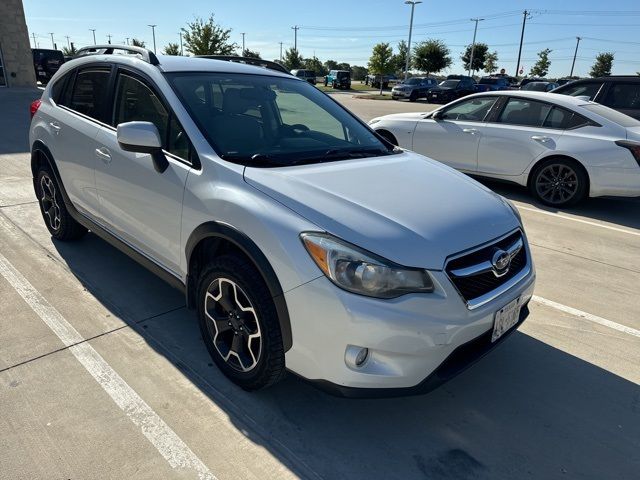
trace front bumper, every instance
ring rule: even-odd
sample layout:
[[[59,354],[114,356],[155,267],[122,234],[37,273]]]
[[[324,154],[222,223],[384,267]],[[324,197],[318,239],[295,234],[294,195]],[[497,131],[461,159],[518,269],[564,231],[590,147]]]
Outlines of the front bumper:
[[[323,276],[285,294],[292,325],[293,346],[286,354],[286,366],[294,373],[333,393],[345,396],[387,396],[413,394],[427,391],[456,375],[493,348],[495,344],[487,344],[486,339],[491,333],[495,312],[516,298],[522,297],[522,305],[526,305],[532,296],[535,280],[535,271],[531,264],[531,273],[508,291],[481,307],[469,310],[444,272],[430,272],[436,286],[434,293],[406,295],[392,300],[381,300],[351,294],[340,289]],[[345,361],[346,348],[351,345],[369,348],[369,358],[360,368],[349,367]],[[527,317],[528,309],[523,307],[520,323]]]
[[[409,98],[411,97],[412,91],[398,90],[393,89],[392,92],[392,97],[405,98]]]

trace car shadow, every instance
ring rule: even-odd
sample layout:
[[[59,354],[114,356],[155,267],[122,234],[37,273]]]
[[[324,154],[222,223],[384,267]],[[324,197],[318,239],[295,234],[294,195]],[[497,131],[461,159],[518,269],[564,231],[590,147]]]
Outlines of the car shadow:
[[[640,230],[640,197],[634,198],[619,198],[607,197],[589,198],[577,205],[566,209],[558,209],[546,206],[538,202],[531,196],[526,188],[515,184],[477,177],[473,177],[484,185],[509,199],[531,205],[543,210],[554,213],[565,212],[611,223]]]
[[[202,342],[195,314],[185,309],[183,296],[90,232],[83,240],[73,243],[52,243],[73,273],[96,299],[119,316],[153,348],[176,365],[187,379],[226,412],[236,427],[301,478],[394,479],[420,479],[607,478],[634,479],[640,469],[640,386],[519,332],[469,370],[430,394],[414,397],[374,400],[350,400],[329,396],[290,374],[282,383],[261,392],[247,393],[228,382],[214,366]]]

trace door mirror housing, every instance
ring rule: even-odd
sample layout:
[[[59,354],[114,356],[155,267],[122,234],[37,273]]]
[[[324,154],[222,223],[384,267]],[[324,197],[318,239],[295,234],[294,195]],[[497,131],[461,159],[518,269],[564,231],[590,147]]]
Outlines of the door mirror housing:
[[[432,115],[431,118],[435,120],[439,120],[443,119],[443,113],[441,110],[437,110],[439,111],[435,111]]]
[[[124,151],[150,154],[152,158],[155,170],[159,173],[163,173],[168,167],[168,161],[162,150],[162,141],[157,128],[152,122],[134,121],[119,124],[117,127],[117,140],[120,147]]]

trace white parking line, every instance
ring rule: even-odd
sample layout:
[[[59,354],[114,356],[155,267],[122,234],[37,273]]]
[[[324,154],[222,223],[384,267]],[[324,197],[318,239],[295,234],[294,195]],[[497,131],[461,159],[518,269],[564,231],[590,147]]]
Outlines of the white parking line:
[[[602,224],[578,218],[571,217],[557,213],[551,212],[521,205],[516,203],[517,208],[523,210],[529,211],[541,214],[555,217],[567,220],[585,224],[602,228],[618,232],[632,235],[636,236],[640,236],[640,232],[607,225]]]
[[[543,305],[556,309],[569,314],[619,331],[633,336],[640,337],[640,330],[635,329],[606,319],[553,301],[545,298],[533,295],[532,300]]]
[[[94,348],[89,345],[79,333],[30,283],[0,252],[0,273],[32,309],[50,328],[95,380],[156,448],[172,468],[192,470],[200,480],[217,480],[207,467],[182,440],[119,375]]]

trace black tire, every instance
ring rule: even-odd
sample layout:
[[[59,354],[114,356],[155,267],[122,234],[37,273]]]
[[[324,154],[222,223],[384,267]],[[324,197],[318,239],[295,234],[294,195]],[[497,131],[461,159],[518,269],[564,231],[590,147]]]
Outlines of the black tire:
[[[535,166],[529,177],[529,190],[536,199],[545,205],[558,208],[565,208],[578,204],[588,195],[589,183],[588,174],[577,161],[567,158],[551,158],[541,162]]]
[[[415,102],[418,98],[417,92],[413,91],[410,96],[409,99],[410,102]]]
[[[36,177],[35,192],[37,197],[44,222],[52,237],[61,241],[71,241],[76,240],[84,236],[88,230],[74,219],[69,213],[63,200],[61,193],[61,189],[49,165],[44,164],[39,167]]]
[[[252,391],[268,387],[282,379],[286,373],[283,343],[277,312],[268,288],[259,272],[249,260],[243,257],[234,255],[224,255],[210,262],[203,270],[198,282],[198,315],[202,337],[212,358],[220,370],[233,382],[245,390]],[[231,288],[235,293],[235,305],[226,305],[223,288]],[[259,335],[259,349],[250,337]],[[236,354],[233,348],[237,339],[241,351]],[[253,312],[239,310],[239,304],[253,310]],[[234,320],[234,309],[239,316]]]
[[[398,146],[398,144],[397,140],[393,134],[385,130],[379,130],[381,131],[377,131],[377,133],[391,143],[396,146]]]

